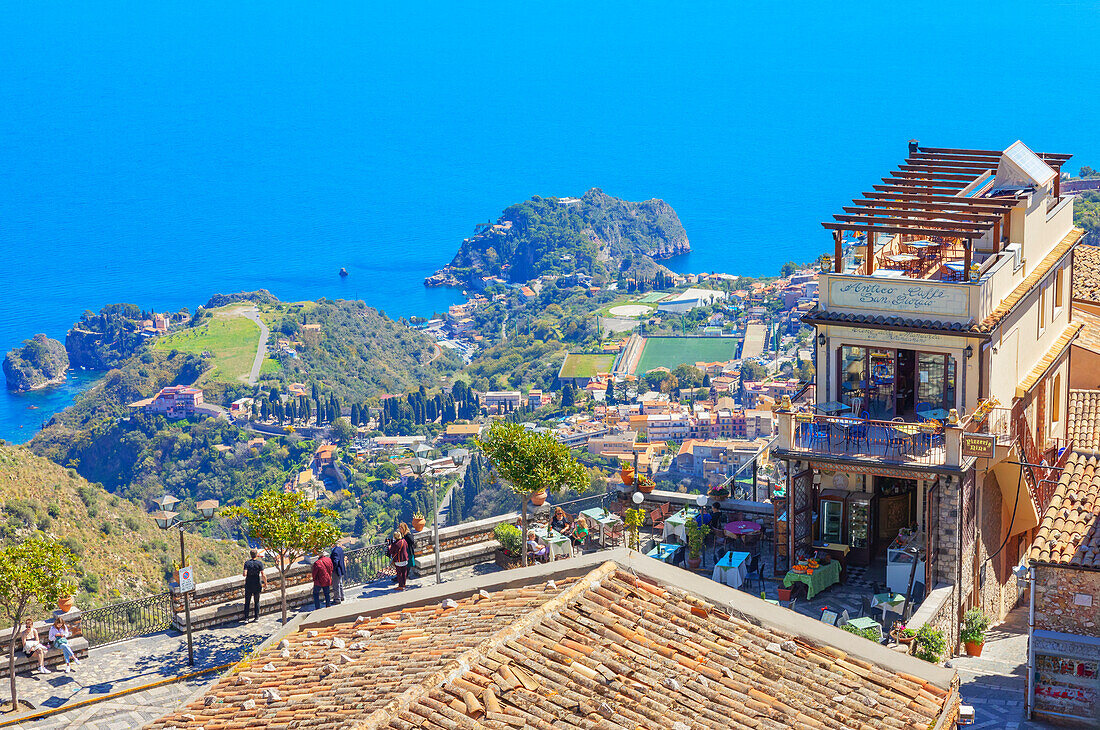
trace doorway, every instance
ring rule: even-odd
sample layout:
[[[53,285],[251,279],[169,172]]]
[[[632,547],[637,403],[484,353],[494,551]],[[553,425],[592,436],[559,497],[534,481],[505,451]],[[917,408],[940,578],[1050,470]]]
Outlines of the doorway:
[[[916,523],[916,480],[884,476],[876,476],[875,481],[878,509],[876,535],[878,550],[883,551],[894,541],[900,530]]]

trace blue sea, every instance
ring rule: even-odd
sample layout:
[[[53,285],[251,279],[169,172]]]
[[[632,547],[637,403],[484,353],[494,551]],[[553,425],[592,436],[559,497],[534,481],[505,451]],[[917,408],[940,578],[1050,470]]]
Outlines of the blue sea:
[[[460,298],[460,292],[424,289],[421,279],[448,260],[461,240],[510,204],[534,195],[579,195],[592,186],[632,200],[660,197],[676,207],[694,251],[671,264],[678,270],[770,275],[786,260],[810,261],[830,244],[819,224],[902,160],[911,137],[933,146],[1003,148],[1020,137],[1037,150],[1076,153],[1071,165],[1100,166],[1096,40],[1100,16],[1096,3],[728,3],[366,3],[335,0],[326,3],[276,2],[103,3],[5,2],[0,31],[0,346],[5,351],[39,331],[58,338],[83,311],[121,300],[163,310],[202,305],[212,293],[267,288],[282,299],[361,298],[393,315],[432,314]],[[0,399],[0,437],[23,442],[88,380],[83,377],[52,391]]]

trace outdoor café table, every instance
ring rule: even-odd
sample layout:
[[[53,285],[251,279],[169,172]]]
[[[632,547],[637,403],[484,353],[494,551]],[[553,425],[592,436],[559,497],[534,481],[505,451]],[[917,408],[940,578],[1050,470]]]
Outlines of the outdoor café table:
[[[814,404],[814,409],[821,413],[828,415],[829,414],[851,410],[851,406],[837,401],[828,401],[826,402]]]
[[[665,519],[663,531],[663,542],[670,542],[670,537],[674,537],[685,543],[687,540],[686,523],[688,519],[692,519],[698,512],[694,509],[684,508]]]
[[[674,558],[677,551],[683,546],[675,543],[660,543],[646,554],[647,556],[655,558],[663,562],[670,563]]]
[[[567,536],[553,530],[546,526],[539,526],[530,529],[538,539],[540,543],[548,547],[551,561],[558,558],[572,556],[572,544],[570,540]]]
[[[882,608],[882,625],[887,626],[886,613],[888,610],[901,615],[905,602],[905,596],[898,593],[882,593],[873,595],[871,604],[872,608]]]
[[[848,620],[848,624],[861,631],[872,628],[878,628],[880,636],[882,632],[882,626],[871,617],[859,617]]]
[[[725,524],[724,529],[725,534],[730,537],[743,540],[745,535],[752,535],[760,533],[762,526],[758,523],[750,521],[734,521]]]
[[[619,523],[622,520],[616,515],[607,511],[602,508],[597,507],[584,510],[581,513],[586,519],[599,525],[599,540],[600,544],[604,544],[606,537],[606,528]]]
[[[713,580],[727,585],[734,588],[739,588],[745,579],[747,571],[747,562],[750,554],[746,552],[730,551],[715,565],[712,575]]]
[[[938,408],[933,409],[918,411],[917,415],[926,420],[944,421],[948,417],[949,413],[946,409]]]
[[[794,582],[803,582],[807,587],[807,598],[811,599],[818,593],[839,582],[840,570],[840,561],[833,560],[829,564],[819,566],[810,573],[798,573],[791,570],[786,573],[783,583],[784,587],[789,588]]]

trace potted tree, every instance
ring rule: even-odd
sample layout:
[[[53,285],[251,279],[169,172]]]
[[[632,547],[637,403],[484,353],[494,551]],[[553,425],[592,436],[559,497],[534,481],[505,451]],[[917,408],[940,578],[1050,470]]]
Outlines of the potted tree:
[[[629,464],[624,464],[620,472],[620,476],[624,485],[628,487],[633,485],[634,479],[634,470],[633,466]]]
[[[688,547],[688,555],[687,564],[690,569],[695,570],[699,568],[705,541],[711,530],[709,526],[700,524],[695,519],[688,519],[686,525],[687,529]]]
[[[985,635],[989,625],[989,619],[977,608],[972,608],[967,610],[964,616],[963,628],[961,632],[960,637],[963,642],[968,656],[981,656],[984,645]]]
[[[641,508],[627,508],[624,513],[624,525],[627,536],[627,546],[632,550],[640,551],[640,538],[639,531],[646,518],[646,511]]]
[[[926,624],[917,631],[911,646],[911,653],[916,657],[932,663],[940,663],[946,648],[946,640],[942,631]]]
[[[581,491],[588,486],[588,472],[572,455],[568,448],[548,433],[537,433],[517,423],[497,421],[490,428],[484,438],[475,441],[491,462],[499,476],[521,500],[522,537],[526,536],[528,530],[527,515],[527,501],[539,492],[559,493],[564,487]],[[527,550],[521,550],[523,565],[527,565]]]

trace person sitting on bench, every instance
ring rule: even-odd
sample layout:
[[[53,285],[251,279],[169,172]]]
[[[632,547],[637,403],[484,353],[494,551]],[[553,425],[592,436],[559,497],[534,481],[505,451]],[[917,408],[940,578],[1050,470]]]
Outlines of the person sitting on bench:
[[[40,641],[39,635],[33,624],[33,619],[27,618],[25,624],[25,629],[21,633],[21,637],[23,649],[27,657],[32,658],[37,657],[38,665],[36,672],[41,673],[48,673],[51,671],[45,664],[45,659],[48,649],[48,647]]]

